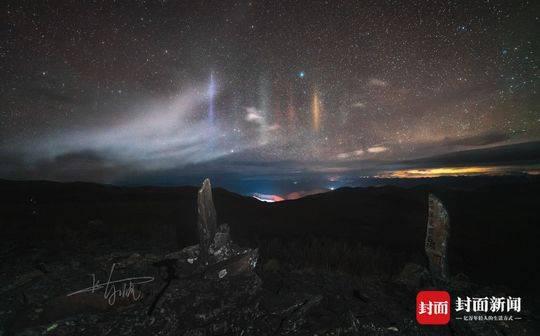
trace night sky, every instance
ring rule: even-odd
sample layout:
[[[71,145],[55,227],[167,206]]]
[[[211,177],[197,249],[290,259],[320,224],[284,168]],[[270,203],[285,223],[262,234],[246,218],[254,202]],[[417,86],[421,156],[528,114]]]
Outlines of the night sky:
[[[540,4],[532,1],[162,1],[14,1],[2,6],[0,145],[0,178],[106,182],[120,184],[194,184],[206,175],[214,178],[218,184],[247,192],[271,193],[343,186],[360,177],[406,177],[473,174],[538,173],[540,160],[539,61]],[[290,186],[276,191],[267,188],[274,181]]]

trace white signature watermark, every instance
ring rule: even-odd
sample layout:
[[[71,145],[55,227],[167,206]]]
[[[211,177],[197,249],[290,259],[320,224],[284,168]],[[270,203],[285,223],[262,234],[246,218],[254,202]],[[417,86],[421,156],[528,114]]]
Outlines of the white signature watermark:
[[[112,277],[116,264],[113,264],[110,271],[107,281],[104,283],[96,279],[95,274],[89,274],[92,278],[92,286],[67,294],[67,296],[70,296],[83,293],[93,293],[98,290],[105,289],[103,297],[110,305],[114,305],[117,298],[127,298],[132,297],[135,302],[142,298],[142,292],[135,292],[135,285],[140,285],[154,281],[154,277],[147,276],[126,278],[117,280],[112,280]]]

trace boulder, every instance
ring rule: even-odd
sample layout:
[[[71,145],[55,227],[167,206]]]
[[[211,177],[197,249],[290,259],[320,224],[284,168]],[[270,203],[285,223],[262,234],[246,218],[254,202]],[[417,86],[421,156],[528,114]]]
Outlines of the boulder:
[[[208,255],[210,246],[213,242],[217,227],[217,217],[212,196],[211,184],[209,179],[205,179],[202,186],[198,192],[198,197],[197,201],[198,209],[198,218],[197,223],[199,238],[200,252],[201,250],[200,257],[204,260]]]
[[[447,282],[449,276],[448,273],[448,264],[447,259],[448,244],[450,232],[450,222],[448,213],[441,200],[432,194],[429,194],[428,199],[428,218],[425,243],[425,250],[428,258],[430,271],[432,276],[436,281]]]

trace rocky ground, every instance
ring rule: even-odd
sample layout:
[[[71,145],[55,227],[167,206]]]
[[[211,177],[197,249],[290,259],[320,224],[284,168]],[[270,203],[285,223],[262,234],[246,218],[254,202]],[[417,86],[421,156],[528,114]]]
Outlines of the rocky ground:
[[[420,327],[415,320],[415,296],[418,289],[429,287],[429,272],[419,265],[408,264],[398,278],[386,281],[367,276],[361,278],[339,273],[309,269],[294,269],[273,259],[257,265],[257,251],[238,247],[228,243],[206,264],[199,263],[199,247],[194,246],[170,253],[155,251],[130,251],[98,252],[84,248],[77,254],[62,255],[53,260],[46,250],[35,249],[22,256],[16,250],[4,249],[1,271],[0,335],[537,335],[535,320],[531,318],[516,322],[452,322],[448,327]],[[153,281],[133,285],[134,291],[129,293],[129,282],[115,283],[115,290],[100,288],[95,291],[66,296],[70,293],[92,286],[92,273],[103,285],[107,280],[115,264],[111,280],[139,277],[154,277]],[[452,291],[485,292],[493,293],[493,289],[477,288],[461,275],[454,278],[451,284]],[[530,311],[524,314],[534,316]]]
[[[447,326],[421,326],[415,320],[415,301],[418,291],[424,289],[447,289],[451,294],[478,297],[507,295],[507,289],[475,285],[465,274],[456,274],[443,284],[434,280],[426,267],[409,262],[397,276],[370,273],[356,274],[320,267],[301,267],[290,258],[260,257],[258,248],[244,248],[234,243],[226,223],[218,226],[209,182],[205,182],[198,195],[198,221],[199,243],[179,250],[165,244],[140,245],[126,238],[122,246],[102,237],[78,246],[67,241],[47,248],[6,242],[0,248],[0,336],[12,335],[233,335],[540,335],[537,315],[525,304],[517,321],[469,322],[453,318]],[[317,245],[321,253],[325,247]]]

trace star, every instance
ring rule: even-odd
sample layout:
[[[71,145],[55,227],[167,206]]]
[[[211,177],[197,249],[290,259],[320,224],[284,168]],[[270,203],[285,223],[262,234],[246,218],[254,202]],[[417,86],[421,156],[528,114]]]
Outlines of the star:
[[[282,167],[282,162],[333,162],[340,154],[342,161],[401,160],[446,152],[452,148],[463,148],[540,140],[540,125],[535,108],[538,104],[537,85],[538,62],[534,25],[539,21],[532,1],[520,0],[489,6],[475,2],[459,7],[443,1],[417,7],[413,3],[347,4],[329,1],[315,2],[298,0],[275,7],[254,1],[233,6],[219,2],[206,9],[195,1],[179,7],[168,1],[148,2],[143,6],[133,5],[117,6],[112,3],[43,6],[39,13],[31,4],[10,5],[7,11],[7,37],[2,45],[2,81],[0,87],[6,107],[0,112],[1,141],[11,145],[0,148],[0,157],[14,157],[14,175],[20,162],[29,162],[28,172],[39,171],[40,162],[59,163],[60,168],[52,167],[49,175],[64,171],[61,160],[88,155],[100,170],[104,167],[119,167],[109,177],[121,180],[132,172],[176,169],[180,173],[195,164],[213,164],[226,155],[270,167]],[[309,13],[292,15],[309,6]],[[434,18],[433,13],[453,13]],[[352,15],[342,16],[345,8]],[[211,28],[220,22],[227,25]]]

